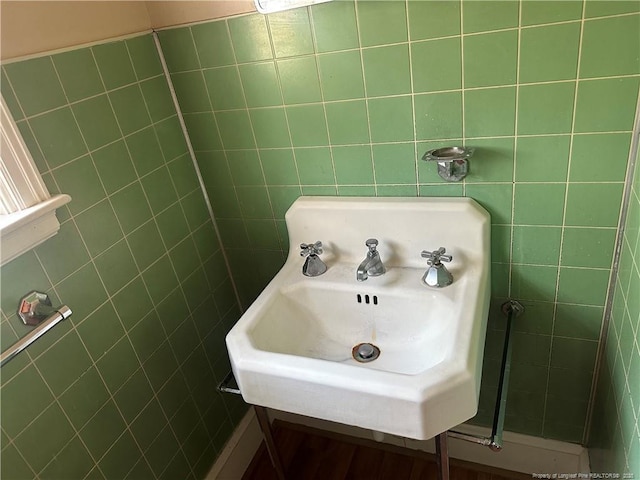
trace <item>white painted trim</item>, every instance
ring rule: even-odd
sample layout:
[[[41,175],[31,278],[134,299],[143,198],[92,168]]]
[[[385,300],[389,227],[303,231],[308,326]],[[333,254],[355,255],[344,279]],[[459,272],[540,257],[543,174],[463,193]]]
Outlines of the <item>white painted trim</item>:
[[[227,443],[206,477],[205,480],[239,480],[248,467],[263,439],[263,437],[253,409],[251,407],[240,423]]]
[[[60,225],[55,214],[56,209],[71,201],[70,195],[56,195],[46,200],[26,209],[7,215],[0,215],[0,266],[5,264],[38,245],[54,235],[58,232]]]
[[[503,449],[499,452],[493,452],[488,447],[449,437],[449,449],[450,457],[487,466],[529,474],[538,473],[590,473],[588,450],[580,445],[510,432],[504,432],[503,441]],[[247,468],[262,439],[262,435],[252,410],[250,410],[236,430],[205,480],[237,480]],[[276,419],[360,438],[375,439],[373,431],[278,411],[269,410],[270,417]],[[418,441],[385,434],[382,442],[411,449],[435,452],[434,440]],[[469,425],[461,425],[455,429],[464,433],[488,436],[490,429]]]

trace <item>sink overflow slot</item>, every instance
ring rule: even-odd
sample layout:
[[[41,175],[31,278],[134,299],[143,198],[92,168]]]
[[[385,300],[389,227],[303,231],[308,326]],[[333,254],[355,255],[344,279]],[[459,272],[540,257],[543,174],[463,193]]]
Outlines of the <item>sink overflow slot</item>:
[[[371,296],[371,298],[368,294],[364,294],[364,303],[367,304],[373,303],[374,305],[378,305],[378,297],[375,295]],[[356,299],[357,299],[357,303],[362,303],[363,301],[363,297],[361,294],[357,294]]]

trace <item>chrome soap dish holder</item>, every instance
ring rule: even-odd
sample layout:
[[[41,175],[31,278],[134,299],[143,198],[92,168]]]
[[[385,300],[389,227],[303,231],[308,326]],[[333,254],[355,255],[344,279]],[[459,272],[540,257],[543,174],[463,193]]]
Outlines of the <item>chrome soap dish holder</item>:
[[[468,159],[474,154],[474,148],[455,146],[453,147],[446,147],[430,150],[423,155],[422,160],[427,161],[433,161],[437,162],[438,168],[438,173],[440,177],[449,182],[454,182],[461,181],[468,174]]]

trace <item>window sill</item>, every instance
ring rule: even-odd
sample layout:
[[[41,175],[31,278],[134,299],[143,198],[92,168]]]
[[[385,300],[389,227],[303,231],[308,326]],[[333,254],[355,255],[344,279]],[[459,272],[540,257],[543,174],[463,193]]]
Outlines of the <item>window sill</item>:
[[[30,208],[7,215],[0,215],[0,266],[5,264],[38,245],[57,233],[60,227],[59,223],[55,215],[55,210],[72,200],[70,196],[63,194],[54,196]]]

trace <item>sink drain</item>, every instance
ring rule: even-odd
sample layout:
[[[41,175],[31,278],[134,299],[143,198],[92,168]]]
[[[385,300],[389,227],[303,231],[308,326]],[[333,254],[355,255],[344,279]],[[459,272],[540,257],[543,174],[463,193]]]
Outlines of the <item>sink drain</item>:
[[[370,343],[360,343],[353,347],[352,352],[353,357],[356,361],[364,363],[373,361],[379,357],[380,353],[380,349],[376,346]]]

